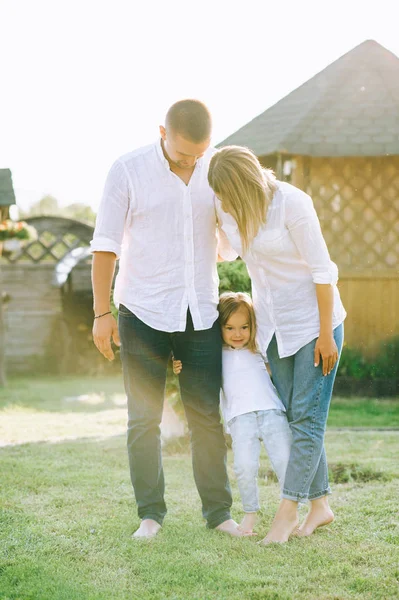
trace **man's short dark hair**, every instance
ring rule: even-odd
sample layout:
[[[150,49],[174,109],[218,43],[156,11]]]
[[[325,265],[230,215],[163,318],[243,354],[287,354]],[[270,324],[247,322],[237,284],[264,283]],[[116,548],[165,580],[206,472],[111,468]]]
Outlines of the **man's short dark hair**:
[[[194,99],[185,99],[177,102],[170,107],[166,116],[166,128],[181,136],[186,139],[195,143],[199,143],[209,139],[211,135],[212,123],[210,112],[204,103]]]

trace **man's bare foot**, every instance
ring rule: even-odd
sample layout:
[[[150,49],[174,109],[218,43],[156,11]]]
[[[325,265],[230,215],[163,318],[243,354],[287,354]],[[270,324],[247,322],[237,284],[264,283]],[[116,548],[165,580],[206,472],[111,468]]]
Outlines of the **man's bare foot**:
[[[229,519],[218,525],[215,529],[224,533],[226,533],[234,537],[242,537],[254,535],[255,534],[244,532],[240,530],[238,525],[233,519]]]
[[[297,528],[299,522],[297,510],[297,502],[285,499],[284,498],[281,502],[272,524],[271,528],[267,535],[260,543],[266,545],[273,543],[285,543]]]
[[[253,534],[253,528],[257,520],[257,513],[246,513],[238,527],[239,530],[244,533]]]
[[[311,502],[311,507],[304,521],[296,531],[296,535],[300,537],[305,537],[309,536],[318,528],[329,524],[334,521],[334,514],[329,505],[326,497],[321,498]]]
[[[136,539],[149,539],[155,537],[158,532],[161,528],[161,525],[152,519],[145,519],[141,521],[139,529],[134,533],[132,537]]]

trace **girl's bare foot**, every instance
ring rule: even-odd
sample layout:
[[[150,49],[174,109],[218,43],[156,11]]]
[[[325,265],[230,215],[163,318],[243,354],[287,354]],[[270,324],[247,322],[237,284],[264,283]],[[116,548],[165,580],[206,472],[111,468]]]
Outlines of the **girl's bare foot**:
[[[256,522],[257,518],[257,513],[245,513],[245,515],[242,520],[239,526],[238,525],[239,530],[245,533],[253,534],[253,528]]]
[[[332,523],[334,519],[334,515],[328,503],[327,497],[323,497],[318,499],[311,501],[311,507],[304,521],[297,530],[296,535],[300,537],[304,537],[309,536],[318,528]]]
[[[271,528],[266,537],[262,540],[261,544],[267,545],[273,543],[283,543],[287,542],[292,533],[297,529],[299,520],[297,510],[297,502],[285,499],[284,498],[281,502],[272,524]]]
[[[134,533],[132,537],[136,539],[149,539],[155,537],[158,532],[161,528],[161,525],[152,519],[143,519],[138,530]]]
[[[245,532],[240,530],[238,525],[233,519],[229,519],[218,525],[215,529],[224,533],[226,533],[234,537],[244,537],[249,536],[255,534]]]

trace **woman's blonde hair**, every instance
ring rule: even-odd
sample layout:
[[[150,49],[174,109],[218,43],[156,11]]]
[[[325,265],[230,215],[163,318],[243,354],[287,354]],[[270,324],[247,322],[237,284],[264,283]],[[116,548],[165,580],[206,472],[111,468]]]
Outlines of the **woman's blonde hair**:
[[[220,295],[218,307],[219,317],[221,327],[225,326],[232,314],[243,308],[247,311],[248,317],[248,322],[250,333],[249,341],[246,347],[253,352],[257,352],[256,335],[256,319],[252,300],[248,293],[241,292],[226,292]]]
[[[210,162],[208,180],[210,186],[221,201],[223,210],[232,215],[237,223],[242,243],[243,253],[247,250],[262,225],[266,223],[267,210],[277,188],[274,173],[269,169],[263,168],[252,151],[245,147],[237,146],[226,146],[215,153]]]

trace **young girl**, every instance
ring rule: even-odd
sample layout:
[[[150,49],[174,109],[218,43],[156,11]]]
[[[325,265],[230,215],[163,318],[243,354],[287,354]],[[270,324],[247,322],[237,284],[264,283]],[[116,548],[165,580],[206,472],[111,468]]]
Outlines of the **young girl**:
[[[220,295],[219,312],[221,329],[224,346],[222,351],[223,379],[221,397],[221,405],[224,421],[232,437],[234,457],[234,468],[244,509],[245,515],[238,529],[244,535],[252,534],[259,505],[257,482],[261,441],[262,440],[282,488],[289,458],[291,442],[291,434],[284,407],[271,381],[263,359],[257,351],[255,339],[256,335],[256,323],[252,300],[248,294],[228,292]],[[182,362],[174,360],[173,367],[176,374],[181,373]]]

